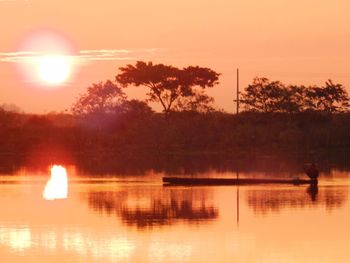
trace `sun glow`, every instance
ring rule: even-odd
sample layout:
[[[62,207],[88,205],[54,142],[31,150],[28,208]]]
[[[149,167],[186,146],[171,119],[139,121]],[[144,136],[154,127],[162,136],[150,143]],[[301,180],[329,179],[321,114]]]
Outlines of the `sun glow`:
[[[59,165],[53,165],[51,169],[51,176],[45,187],[43,194],[43,198],[47,200],[63,199],[68,197],[68,184],[67,173],[65,168]]]
[[[72,40],[68,36],[61,32],[51,29],[39,29],[28,32],[19,40],[16,49],[16,61],[21,63],[16,63],[20,73],[22,75],[21,79],[26,83],[41,88],[46,88],[56,86],[65,82],[74,75],[77,63],[75,56],[78,52]]]
[[[56,55],[57,56],[44,56],[39,58],[38,63],[38,71],[40,79],[45,82],[49,84],[58,84],[62,83],[68,79],[70,72],[70,65],[69,60],[68,58],[64,56],[60,56]]]

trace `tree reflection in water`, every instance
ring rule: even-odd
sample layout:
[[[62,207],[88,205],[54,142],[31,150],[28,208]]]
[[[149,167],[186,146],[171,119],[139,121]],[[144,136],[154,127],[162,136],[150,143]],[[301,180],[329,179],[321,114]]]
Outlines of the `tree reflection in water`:
[[[254,212],[258,214],[266,214],[270,212],[279,212],[285,208],[321,207],[321,206],[325,207],[327,211],[331,211],[344,205],[348,195],[348,187],[324,186],[320,187],[316,185],[310,185],[307,189],[303,188],[273,189],[261,189],[249,190],[247,193],[247,200],[249,207],[253,208]]]
[[[207,189],[173,189],[168,188],[160,190],[151,189],[147,190],[137,190],[118,192],[92,192],[88,193],[88,202],[90,207],[102,213],[114,214],[122,219],[122,221],[128,225],[135,225],[140,228],[166,225],[170,225],[180,221],[184,221],[192,224],[212,220],[218,217],[218,209],[212,205],[211,196]]]

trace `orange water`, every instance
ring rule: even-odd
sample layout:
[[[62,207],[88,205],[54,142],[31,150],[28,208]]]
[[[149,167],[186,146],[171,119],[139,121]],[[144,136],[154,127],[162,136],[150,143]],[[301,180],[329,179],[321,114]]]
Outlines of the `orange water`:
[[[321,179],[317,189],[310,189],[306,186],[280,185],[188,187],[164,187],[161,182],[161,175],[130,177],[111,176],[107,180],[87,178],[81,179],[77,176],[69,179],[69,194],[67,199],[48,201],[41,197],[47,178],[26,176],[3,177],[0,186],[0,262],[21,262],[180,262],[346,262],[350,262],[349,242],[350,238],[350,213],[348,188],[350,184],[347,173],[338,176],[335,172],[334,177]]]

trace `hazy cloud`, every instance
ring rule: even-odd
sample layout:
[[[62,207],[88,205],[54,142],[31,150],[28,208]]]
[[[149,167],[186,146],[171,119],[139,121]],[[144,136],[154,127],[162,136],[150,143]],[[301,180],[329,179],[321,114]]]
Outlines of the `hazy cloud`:
[[[35,57],[40,56],[40,54],[39,52],[29,51],[20,51],[18,52],[0,52],[0,62],[29,62]]]
[[[81,50],[78,54],[67,56],[73,60],[84,61],[105,61],[128,60],[147,59],[152,57],[156,53],[160,51],[160,49],[152,48],[154,49],[133,49],[135,50],[120,49],[110,50],[112,49],[89,50]],[[38,57],[48,55],[47,53],[36,52],[30,51],[19,51],[17,52],[0,52],[0,62],[26,63],[31,62],[38,58]]]
[[[98,61],[99,60],[132,60],[151,57],[150,56],[159,51],[159,49],[145,49],[131,50],[121,49],[115,50],[101,49],[99,50],[83,50],[79,52],[78,58],[82,58],[82,59]]]

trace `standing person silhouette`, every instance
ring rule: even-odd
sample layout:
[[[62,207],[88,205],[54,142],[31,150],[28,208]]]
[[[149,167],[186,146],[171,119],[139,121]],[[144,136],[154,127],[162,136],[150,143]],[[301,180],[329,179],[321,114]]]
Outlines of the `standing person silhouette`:
[[[311,165],[309,165],[309,166],[305,168],[305,173],[309,176],[312,181],[317,182],[318,176],[319,176],[319,172],[317,168],[316,167],[315,163],[311,163]]]

